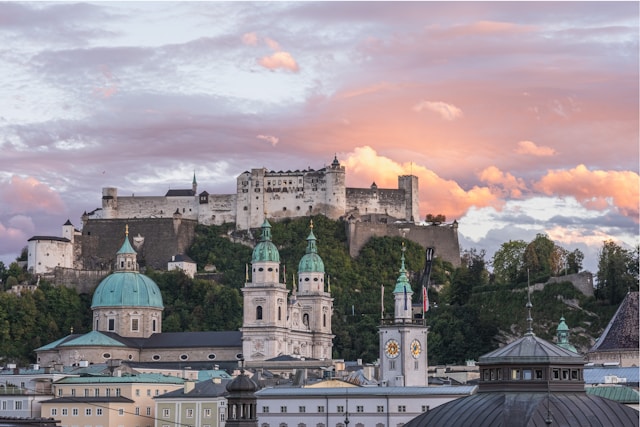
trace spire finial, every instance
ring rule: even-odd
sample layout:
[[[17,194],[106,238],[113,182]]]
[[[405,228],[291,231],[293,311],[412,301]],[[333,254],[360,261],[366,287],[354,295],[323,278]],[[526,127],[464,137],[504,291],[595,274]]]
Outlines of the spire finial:
[[[528,315],[527,319],[528,325],[527,331],[527,335],[533,335],[532,321],[533,321],[531,314],[532,302],[531,304],[530,294],[529,271],[528,269],[527,272],[527,276],[528,280],[527,285],[527,302],[526,307],[528,311]]]
[[[128,236],[129,234],[129,228],[128,224],[126,224],[125,229],[125,235]]]
[[[311,218],[310,223],[310,227],[312,231],[314,226],[313,224],[313,220]]]

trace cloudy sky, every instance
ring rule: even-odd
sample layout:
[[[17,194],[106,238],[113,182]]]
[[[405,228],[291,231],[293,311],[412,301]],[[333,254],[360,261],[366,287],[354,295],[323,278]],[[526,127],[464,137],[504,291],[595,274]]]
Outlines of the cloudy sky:
[[[489,259],[504,241],[520,239],[529,241],[542,232],[567,249],[584,251],[586,269],[597,272],[597,253],[606,238],[631,247],[638,243],[639,170],[639,2],[634,2],[193,2],[0,3],[0,260],[10,264],[33,235],[61,236],[61,226],[68,218],[79,229],[81,213],[100,207],[102,186],[118,186],[119,194],[162,195],[170,188],[188,188],[195,170],[200,190],[226,194],[235,192],[235,176],[254,167],[275,170],[322,168],[336,156],[347,167],[347,186],[397,188],[397,175],[410,173],[419,176],[421,215],[444,213],[449,221],[458,220],[462,248],[486,249]]]

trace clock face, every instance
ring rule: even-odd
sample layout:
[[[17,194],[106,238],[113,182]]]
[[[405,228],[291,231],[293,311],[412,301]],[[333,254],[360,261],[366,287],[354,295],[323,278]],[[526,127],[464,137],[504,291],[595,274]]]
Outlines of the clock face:
[[[392,339],[385,344],[385,351],[386,355],[390,358],[394,358],[398,356],[399,354],[399,346],[397,341]]]
[[[414,358],[418,358],[421,352],[421,345],[419,341],[417,340],[413,340],[411,343],[410,347],[411,353]]]

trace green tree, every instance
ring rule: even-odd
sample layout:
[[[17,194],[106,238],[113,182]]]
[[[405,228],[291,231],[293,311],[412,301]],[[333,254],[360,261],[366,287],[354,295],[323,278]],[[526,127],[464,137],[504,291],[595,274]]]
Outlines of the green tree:
[[[575,250],[567,254],[566,260],[567,270],[567,274],[573,274],[578,273],[582,271],[583,265],[584,255],[579,249],[575,249]]]
[[[523,277],[526,278],[523,274],[524,262],[524,254],[528,244],[522,240],[510,240],[509,242],[503,243],[498,251],[494,255],[492,260],[493,272],[495,277],[495,281],[499,284],[511,284],[519,282]]]
[[[529,271],[532,279],[544,277],[549,277],[552,273],[554,261],[556,250],[556,244],[545,234],[538,233],[533,241],[529,243],[525,249],[523,257],[524,269]],[[555,264],[560,264],[557,260]]]
[[[604,241],[599,255],[596,296],[600,299],[604,299],[608,300],[610,304],[619,304],[625,296],[628,291],[638,291],[638,248],[634,251],[626,250],[612,240]]]

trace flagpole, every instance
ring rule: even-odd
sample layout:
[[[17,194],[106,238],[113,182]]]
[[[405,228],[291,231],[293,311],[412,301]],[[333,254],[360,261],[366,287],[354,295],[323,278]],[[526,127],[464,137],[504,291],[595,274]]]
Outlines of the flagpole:
[[[384,286],[385,285],[381,284],[381,320],[384,320]]]

